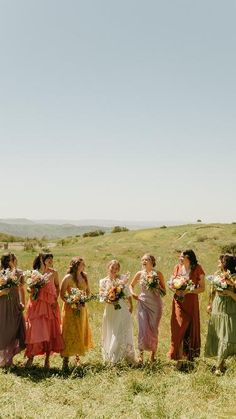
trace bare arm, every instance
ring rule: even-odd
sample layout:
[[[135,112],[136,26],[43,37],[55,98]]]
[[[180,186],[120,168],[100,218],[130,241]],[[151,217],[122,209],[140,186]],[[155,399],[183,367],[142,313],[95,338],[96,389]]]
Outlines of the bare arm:
[[[90,296],[91,294],[90,284],[89,283],[87,274],[86,273],[86,277],[87,285],[86,292],[87,296]]]
[[[60,295],[61,299],[65,302],[65,294],[67,290],[69,282],[70,278],[71,280],[71,275],[68,275],[68,274],[63,278],[61,286]]]
[[[195,289],[191,291],[185,290],[187,291],[180,291],[182,294],[183,295],[190,293],[193,294],[199,294],[205,291],[205,277],[203,274],[201,275],[200,276],[199,286],[197,288],[193,288]],[[178,294],[178,292],[175,293]]]
[[[166,294],[166,287],[163,274],[162,273],[158,271],[158,275],[159,277],[160,283],[159,287],[164,294]]]
[[[214,298],[216,293],[215,289],[213,285],[211,285],[211,286],[208,299],[207,313],[210,314],[212,310],[212,306]]]
[[[199,294],[205,291],[205,275],[201,274],[203,275],[200,275],[200,277],[199,286],[192,291],[190,292],[194,294]]]
[[[230,290],[226,289],[227,290],[222,291],[221,295],[223,295],[230,296],[235,302],[236,300],[236,293]]]
[[[23,273],[20,273],[19,284],[18,291],[19,295],[20,303],[23,309],[24,309],[25,305],[25,295],[24,282],[24,278]]]
[[[140,271],[136,273],[131,282],[129,287],[130,289],[131,295],[132,295],[134,299],[138,300],[139,299],[137,294],[134,292],[134,288],[138,282],[140,278],[141,273]]]
[[[54,273],[54,283],[56,290],[57,298],[59,297],[60,293],[59,277],[58,273],[56,270]]]
[[[133,309],[133,305],[132,298],[131,295],[129,298],[128,296],[129,308],[129,312],[132,313]]]

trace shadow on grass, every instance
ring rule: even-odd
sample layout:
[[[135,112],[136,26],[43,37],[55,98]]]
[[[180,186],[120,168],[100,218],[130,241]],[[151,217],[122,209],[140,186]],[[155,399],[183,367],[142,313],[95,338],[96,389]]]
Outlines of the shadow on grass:
[[[20,365],[15,365],[7,369],[3,370],[6,374],[13,374],[17,376],[22,378],[31,380],[33,382],[39,382],[51,378],[69,379],[82,378],[103,373],[106,374],[106,373],[118,376],[121,376],[132,370],[141,370],[147,375],[160,372],[164,372],[164,365],[159,361],[152,363],[145,363],[142,365],[130,365],[124,362],[117,363],[116,365],[105,363],[100,362],[94,363],[85,363],[78,366],[69,366],[69,368],[65,370],[58,368],[50,368],[49,370],[45,370],[43,367],[36,365],[31,366],[30,368],[26,368]]]

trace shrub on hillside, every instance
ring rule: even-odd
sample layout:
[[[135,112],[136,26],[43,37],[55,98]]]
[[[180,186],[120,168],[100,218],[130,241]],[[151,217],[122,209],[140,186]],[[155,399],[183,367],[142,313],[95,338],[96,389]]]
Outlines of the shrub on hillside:
[[[9,243],[14,242],[18,242],[22,240],[22,238],[11,235],[6,234],[4,233],[0,233],[0,242],[5,242]]]
[[[202,235],[204,236],[199,236],[196,238],[196,242],[203,242],[207,240],[208,238],[209,237]]]
[[[111,232],[111,233],[124,232],[128,231],[130,230],[126,227],[116,226],[114,226]]]
[[[234,243],[230,243],[222,246],[221,249],[222,253],[230,253],[234,255],[236,254],[236,242],[232,242]]]
[[[84,234],[81,236],[85,238],[86,237],[94,237],[102,235],[103,235],[106,233],[102,230],[94,230],[96,231],[92,231],[84,233]]]
[[[30,241],[25,241],[23,247],[24,245],[23,249],[24,251],[35,252],[36,252],[36,250],[33,242],[29,240]]]

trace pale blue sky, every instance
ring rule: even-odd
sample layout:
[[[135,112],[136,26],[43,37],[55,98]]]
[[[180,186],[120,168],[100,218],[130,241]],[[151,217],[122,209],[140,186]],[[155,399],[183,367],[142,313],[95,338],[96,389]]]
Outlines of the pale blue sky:
[[[223,221],[236,221],[235,189],[236,131],[236,0],[144,0],[0,0],[0,40],[1,62],[0,93],[0,123],[2,198],[0,202],[0,217],[54,218],[73,219],[95,218],[137,220],[171,220],[194,221],[199,218],[206,222]]]

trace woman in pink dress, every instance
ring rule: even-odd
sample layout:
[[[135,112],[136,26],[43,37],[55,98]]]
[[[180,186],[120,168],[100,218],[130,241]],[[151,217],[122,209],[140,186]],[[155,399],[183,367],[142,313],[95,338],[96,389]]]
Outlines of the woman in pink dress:
[[[138,324],[139,328],[138,337],[138,346],[140,353],[139,362],[143,364],[143,354],[144,350],[151,352],[151,362],[155,361],[158,339],[158,333],[159,325],[162,313],[163,304],[161,298],[166,292],[164,278],[161,272],[154,270],[156,263],[154,256],[146,254],[141,258],[142,266],[142,270],[137,272],[131,282],[130,287],[132,295],[138,302]],[[141,292],[138,296],[134,291],[134,286],[139,283],[141,287]]]
[[[64,346],[61,332],[60,309],[57,301],[59,294],[59,280],[57,271],[53,269],[53,255],[49,253],[39,254],[35,259],[33,263],[33,269],[36,270],[45,277],[47,282],[39,289],[36,299],[32,290],[27,308],[26,319],[26,349],[25,354],[28,358],[25,366],[29,367],[32,365],[34,356],[46,354],[44,366],[46,368],[50,368],[49,359],[51,353],[60,353]]]

